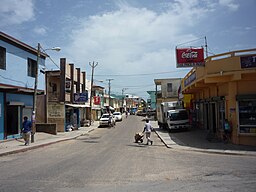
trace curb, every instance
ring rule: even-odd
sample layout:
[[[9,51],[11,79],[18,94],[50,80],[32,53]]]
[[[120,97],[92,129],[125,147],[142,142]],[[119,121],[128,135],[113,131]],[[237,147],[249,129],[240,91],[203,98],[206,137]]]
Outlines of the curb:
[[[237,151],[227,150],[209,149],[200,149],[187,146],[182,146],[177,144],[169,138],[170,142],[170,144],[168,144],[164,138],[156,131],[155,132],[157,135],[167,148],[178,150],[182,150],[189,151],[205,153],[212,154],[230,155],[250,156],[255,156],[256,158],[256,152],[248,151]]]
[[[78,138],[79,137],[91,132],[96,129],[94,128],[91,129],[87,132],[86,133],[82,133],[78,135],[68,138],[63,139],[59,139],[59,140],[46,143],[40,144],[33,146],[29,146],[23,149],[18,149],[2,153],[0,153],[0,157],[9,155],[19,153],[24,152],[35,149],[51,145],[66,141]]]

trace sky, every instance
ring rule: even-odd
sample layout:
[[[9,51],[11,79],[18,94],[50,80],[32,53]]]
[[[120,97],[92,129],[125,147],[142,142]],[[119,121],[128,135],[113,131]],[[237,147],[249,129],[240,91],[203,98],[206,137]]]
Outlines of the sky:
[[[60,58],[66,58],[68,63],[72,63],[87,74],[87,79],[91,79],[91,67],[88,63],[97,62],[94,72],[94,81],[97,85],[104,86],[108,92],[108,83],[107,79],[111,79],[111,93],[118,94],[124,93],[139,96],[145,99],[150,98],[146,91],[155,91],[154,79],[175,78],[183,78],[192,68],[176,68],[175,47],[200,47],[205,46],[205,38],[206,36],[209,56],[235,50],[256,48],[256,0],[0,0],[0,27],[1,31],[35,48],[39,42],[44,50],[56,46],[61,47],[61,52],[47,51],[50,58],[46,59],[46,70],[54,70],[59,69]]]

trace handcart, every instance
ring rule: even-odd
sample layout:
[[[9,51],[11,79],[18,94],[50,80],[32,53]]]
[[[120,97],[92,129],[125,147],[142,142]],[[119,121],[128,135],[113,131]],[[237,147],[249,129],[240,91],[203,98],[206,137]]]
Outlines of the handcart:
[[[134,137],[135,139],[135,143],[140,143],[138,142],[143,143],[143,137],[144,135],[141,131],[140,133],[136,133]]]

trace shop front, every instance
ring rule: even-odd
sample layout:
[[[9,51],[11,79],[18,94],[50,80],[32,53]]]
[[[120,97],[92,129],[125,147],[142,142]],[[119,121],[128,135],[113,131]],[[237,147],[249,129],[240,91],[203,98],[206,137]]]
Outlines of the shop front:
[[[193,95],[192,106],[191,112],[193,117],[192,120],[195,126],[206,130],[218,139],[223,139],[224,133],[224,124],[226,119],[231,128],[231,142],[235,144],[239,144],[256,146],[256,91],[255,87],[256,81],[256,72],[254,67],[244,69],[244,65],[242,65],[242,58],[250,58],[253,56],[244,56],[244,54],[248,55],[252,50],[245,50],[243,51],[239,51],[231,52],[210,57],[206,59],[206,65],[202,67],[193,68],[184,79],[183,89],[182,91],[184,95],[189,94]],[[255,53],[256,49],[255,48],[253,54],[255,59],[256,57]],[[253,60],[246,60],[247,63],[253,62]]]

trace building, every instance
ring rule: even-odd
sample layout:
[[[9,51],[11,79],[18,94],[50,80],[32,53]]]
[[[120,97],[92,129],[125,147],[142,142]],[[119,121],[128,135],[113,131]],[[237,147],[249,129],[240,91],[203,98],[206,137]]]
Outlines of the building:
[[[223,135],[224,120],[227,119],[232,127],[232,132],[231,139],[234,144],[240,144],[256,146],[256,76],[256,49],[249,49],[229,52],[213,56],[206,58],[204,67],[195,67],[187,74],[183,80],[182,92],[185,98],[186,94],[190,99],[189,104],[186,100],[186,106],[188,106],[193,114],[196,127],[200,127],[209,131],[212,135],[221,139]]]
[[[20,131],[22,127],[22,120],[24,116],[28,116],[30,120],[32,115],[33,103],[34,87],[37,65],[37,58],[39,61],[38,73],[40,72],[40,68],[45,65],[46,54],[41,53],[39,58],[37,56],[37,49],[34,48],[0,31],[0,140],[12,138],[16,138],[20,137]],[[39,76],[38,92],[44,93],[44,86],[43,84],[44,80],[44,75]]]
[[[156,108],[156,91],[147,91],[147,92],[149,95],[150,96],[148,100],[147,99],[148,106],[150,109],[155,110]]]
[[[179,87],[181,86],[182,78],[168,78],[166,79],[156,79],[154,80],[156,87],[156,91],[155,89],[156,95],[156,109],[157,117],[160,112],[160,109],[161,103],[166,102],[174,101],[178,101],[179,97]]]
[[[87,118],[86,116],[90,108],[88,100],[88,90],[86,90],[86,72],[81,72],[80,68],[75,68],[74,64],[67,64],[65,58],[60,58],[60,70],[50,71],[46,71],[45,76],[46,74],[46,114],[47,124],[56,124],[57,132],[62,132],[66,131],[68,127],[72,127],[75,129],[79,128],[82,122]]]
[[[96,85],[93,85],[92,94],[93,98],[92,105],[92,116],[93,120],[99,120],[103,113],[104,105],[104,87]]]

